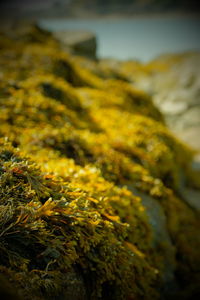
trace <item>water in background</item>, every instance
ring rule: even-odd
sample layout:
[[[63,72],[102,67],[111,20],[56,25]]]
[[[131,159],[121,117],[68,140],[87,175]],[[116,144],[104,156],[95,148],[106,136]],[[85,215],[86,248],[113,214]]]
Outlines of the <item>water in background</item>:
[[[188,16],[176,17],[147,17],[131,19],[92,19],[88,20],[70,19],[42,19],[39,21],[40,25],[47,29],[52,31],[63,30],[88,30],[93,32],[96,34],[98,43],[98,56],[101,58],[110,57],[124,60],[125,59],[136,59],[146,61],[152,59],[158,55],[165,53],[171,53],[187,51],[200,50],[200,20],[197,18],[193,18]]]

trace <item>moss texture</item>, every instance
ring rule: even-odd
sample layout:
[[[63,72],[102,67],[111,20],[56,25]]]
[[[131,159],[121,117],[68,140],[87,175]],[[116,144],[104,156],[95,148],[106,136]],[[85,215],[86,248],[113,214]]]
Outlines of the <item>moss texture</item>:
[[[1,33],[0,42],[1,46],[0,119],[0,185],[0,206],[0,271],[4,278],[9,280],[16,289],[22,299],[57,299],[160,299],[163,295],[163,277],[165,261],[163,250],[167,245],[153,245],[153,232],[142,199],[134,194],[134,189],[154,198],[161,205],[166,217],[168,231],[174,247],[175,276],[180,287],[184,286],[188,290],[197,291],[200,262],[198,250],[200,246],[198,214],[184,202],[180,195],[182,185],[191,185],[195,175],[190,168],[193,152],[173,136],[165,126],[162,116],[152,103],[151,98],[126,82],[95,75],[87,68],[82,67],[81,59],[61,51],[58,43],[47,33],[34,26],[25,33],[21,30]]]

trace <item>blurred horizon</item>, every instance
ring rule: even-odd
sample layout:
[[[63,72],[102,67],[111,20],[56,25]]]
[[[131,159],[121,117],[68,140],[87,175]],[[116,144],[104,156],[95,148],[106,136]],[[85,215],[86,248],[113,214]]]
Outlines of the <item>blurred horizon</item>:
[[[176,53],[188,51],[200,51],[200,46],[199,31],[200,33],[199,3],[195,0],[190,1],[184,0],[81,0],[9,0],[0,2],[0,14],[2,23],[5,21],[20,21],[29,23],[35,22],[51,32],[57,31],[78,30],[84,30],[93,33],[96,37],[98,45],[97,50],[97,54],[99,58],[110,58],[126,60],[132,59],[136,60],[147,61],[153,59],[157,56],[170,53]]]
[[[200,13],[199,1],[195,0],[187,1],[189,0],[37,0],[33,1],[29,0],[8,0],[0,2],[0,16],[7,18],[45,17],[80,17],[91,17],[115,15],[119,16],[121,15],[125,15],[129,16],[137,14],[174,13]]]

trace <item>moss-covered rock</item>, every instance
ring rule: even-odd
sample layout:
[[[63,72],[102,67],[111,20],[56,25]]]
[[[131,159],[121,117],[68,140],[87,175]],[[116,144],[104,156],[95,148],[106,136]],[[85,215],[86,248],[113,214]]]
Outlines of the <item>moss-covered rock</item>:
[[[63,52],[57,42],[49,35],[34,27],[34,39],[25,37],[19,33],[15,35],[5,32],[1,34],[1,53],[0,130],[0,197],[1,201],[0,220],[0,271],[3,277],[11,282],[22,299],[58,299],[155,299],[168,296],[185,287],[188,294],[190,290],[198,292],[198,279],[200,268],[200,259],[198,251],[200,244],[198,231],[199,225],[198,212],[184,200],[183,189],[193,185],[198,188],[198,180],[191,168],[193,153],[189,148],[174,137],[166,127],[161,114],[154,106],[150,97],[121,80],[99,76],[84,68],[80,59]],[[43,42],[42,35],[46,35]]]

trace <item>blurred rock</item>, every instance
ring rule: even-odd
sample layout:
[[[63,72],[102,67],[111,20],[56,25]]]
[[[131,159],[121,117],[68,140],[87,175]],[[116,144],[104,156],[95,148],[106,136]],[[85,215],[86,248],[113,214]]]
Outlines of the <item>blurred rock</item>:
[[[189,53],[184,55],[180,55],[168,56],[163,59],[167,67],[165,71],[159,72],[150,79],[151,84],[153,85],[154,93],[154,99],[155,103],[163,113],[170,128],[173,131],[183,140],[194,148],[196,149],[200,149],[200,142],[199,138],[200,128],[200,66],[200,53]],[[162,58],[160,58],[160,63]]]
[[[131,79],[135,86],[145,91],[153,96],[153,100],[156,105],[164,115],[168,126],[177,136],[195,149],[200,151],[200,141],[199,137],[200,129],[200,52],[192,52],[190,53],[163,55],[145,65],[134,62],[126,62],[120,66],[122,73]],[[118,71],[116,67],[114,71]]]
[[[178,288],[174,273],[176,268],[175,259],[175,249],[171,240],[167,227],[167,222],[165,214],[163,208],[159,203],[159,202],[152,197],[142,192],[135,189],[132,185],[127,185],[128,189],[132,191],[136,195],[142,198],[142,203],[146,209],[147,215],[149,219],[149,223],[150,223],[153,235],[153,239],[152,240],[153,244],[152,246],[157,252],[162,251],[162,255],[164,263],[163,270],[163,278],[164,288],[163,293],[167,295],[175,292]]]
[[[92,32],[79,30],[67,30],[63,31],[58,31],[54,33],[55,38],[60,42],[63,47],[71,48],[73,53],[77,55],[80,55],[85,56],[91,58],[96,58],[96,54],[97,44],[96,37]]]
[[[200,193],[199,191],[194,189],[184,188],[182,195],[183,198],[188,204],[190,206],[197,211],[199,211],[200,213]]]

